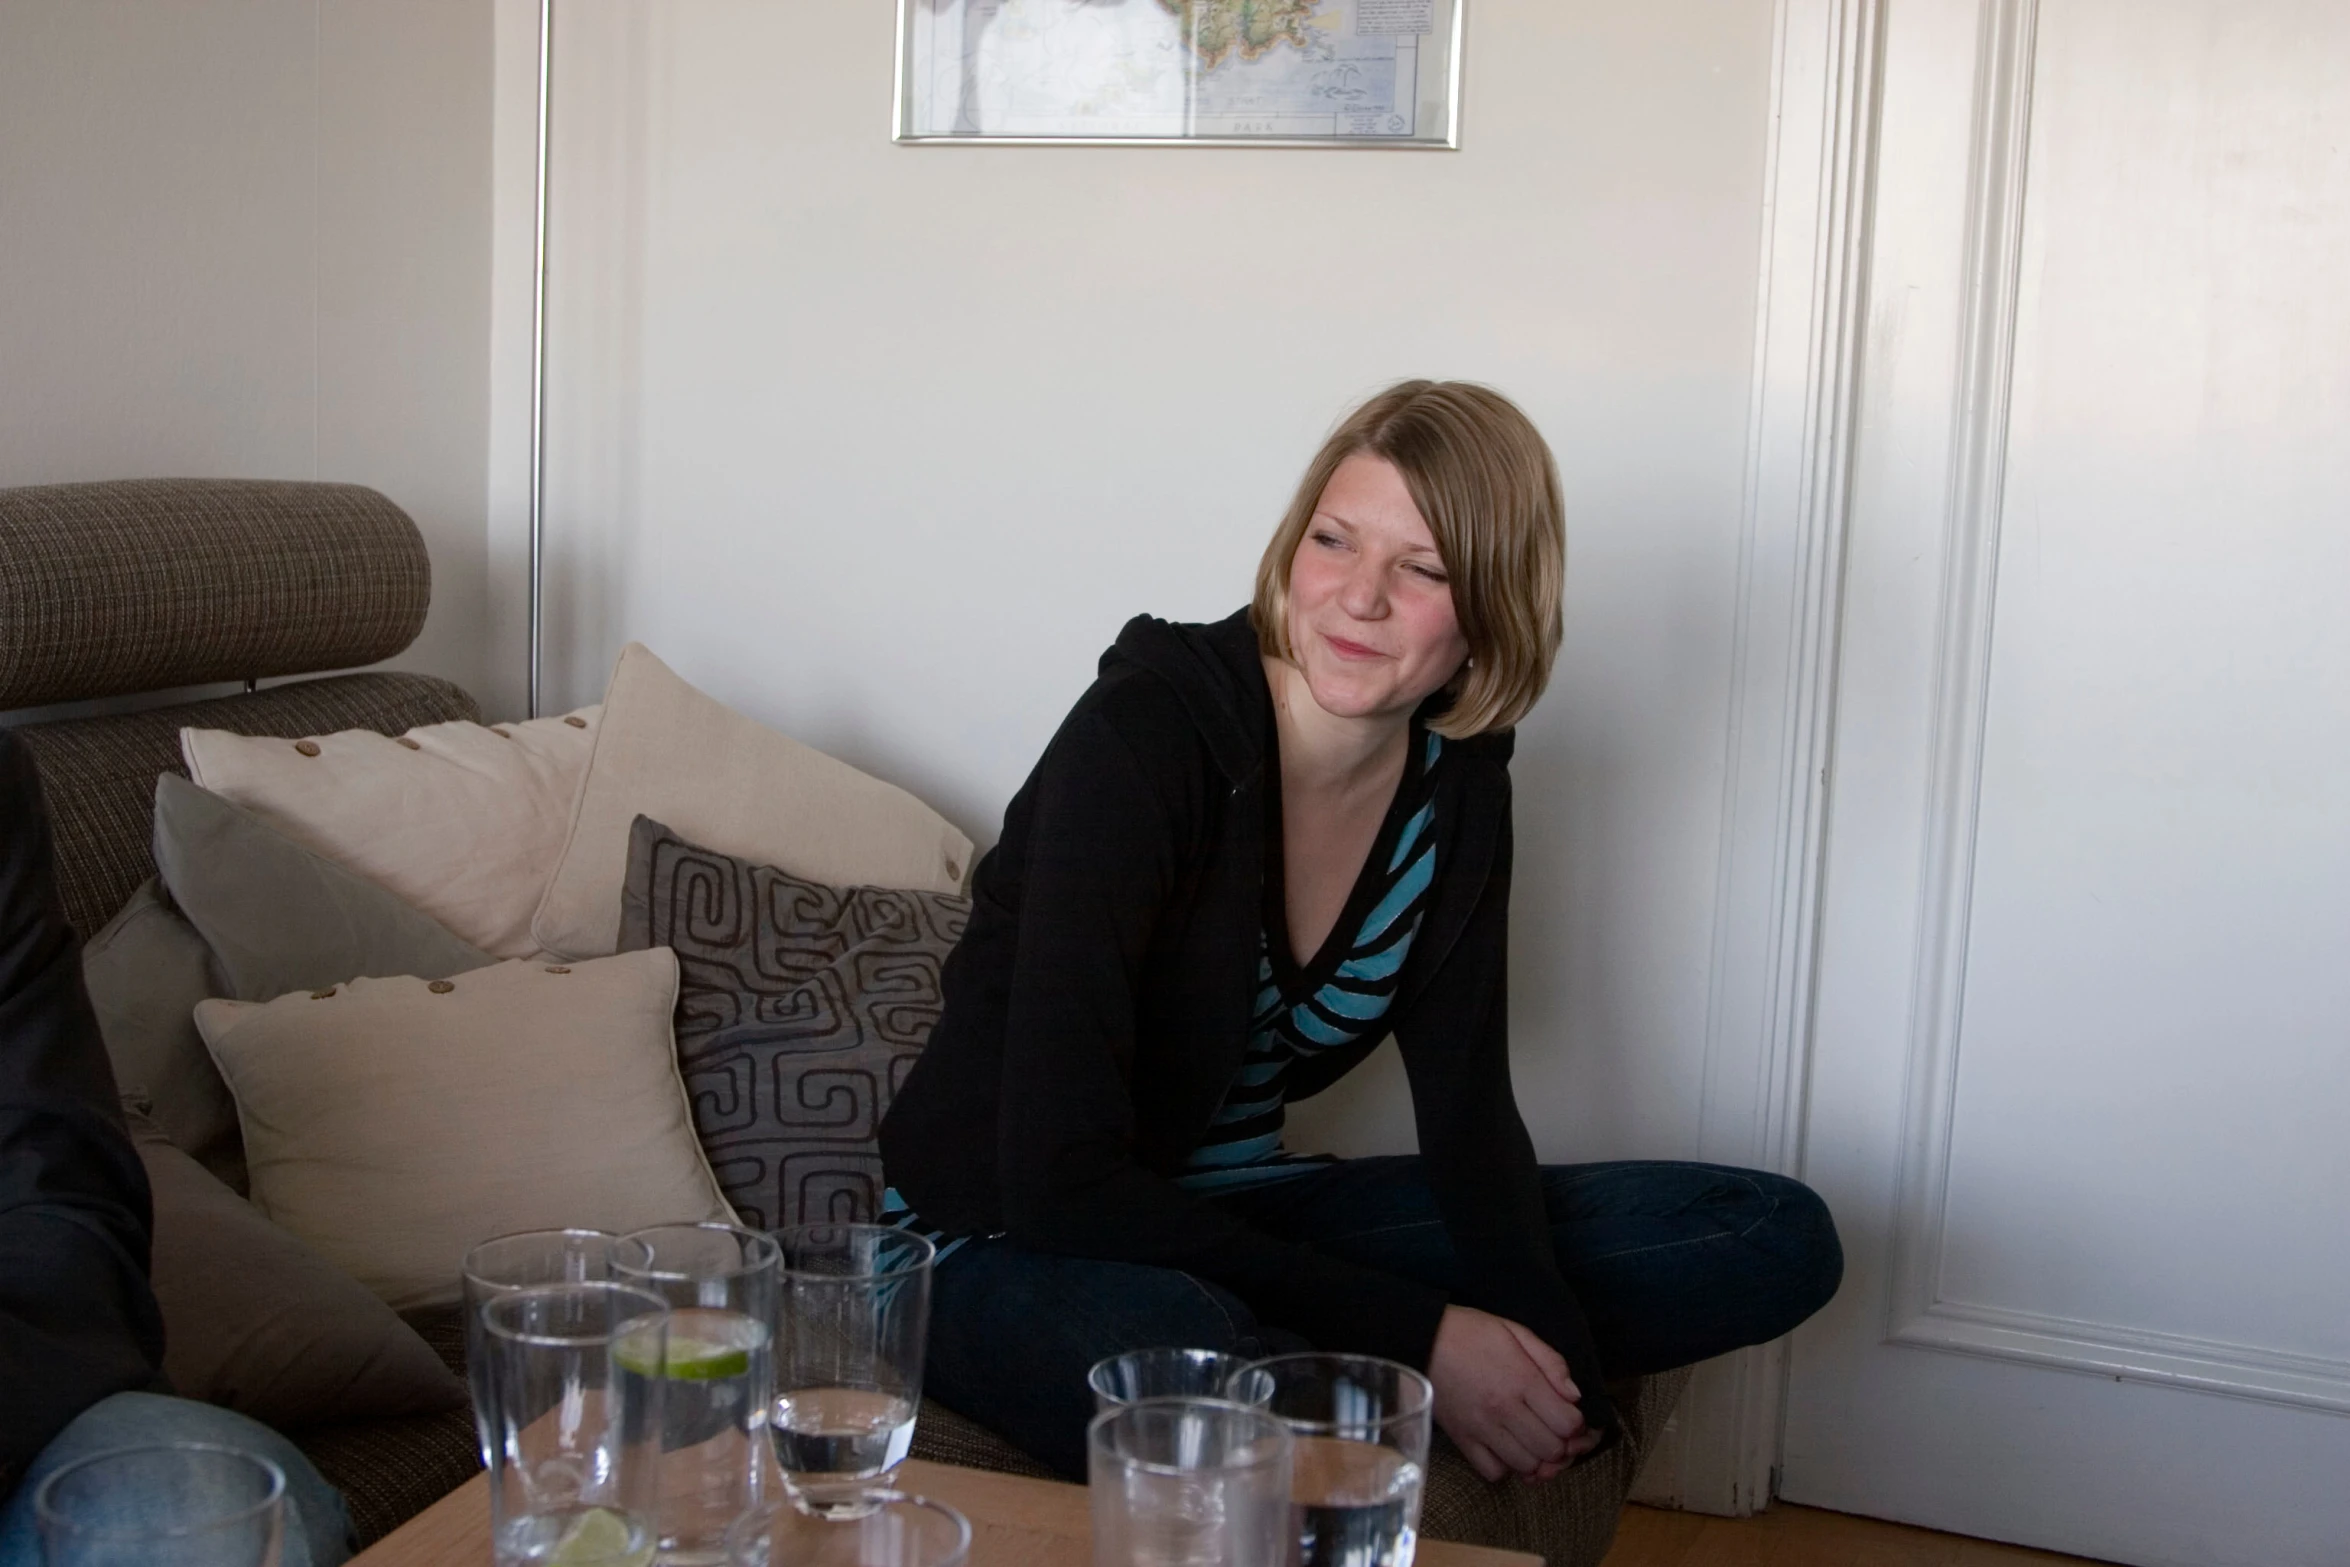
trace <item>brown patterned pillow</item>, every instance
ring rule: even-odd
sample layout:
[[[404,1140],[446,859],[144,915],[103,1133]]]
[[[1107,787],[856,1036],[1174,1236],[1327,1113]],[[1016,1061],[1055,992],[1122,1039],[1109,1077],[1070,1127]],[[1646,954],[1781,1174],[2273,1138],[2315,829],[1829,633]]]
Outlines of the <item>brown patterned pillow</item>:
[[[667,945],[677,956],[681,976],[675,1035],[697,1133],[727,1198],[750,1227],[766,1229],[804,1222],[870,1220],[878,1209],[883,1183],[876,1139],[879,1123],[940,1013],[940,964],[964,930],[971,902],[961,895],[868,887],[833,888],[693,845],[647,817],[637,816],[631,830],[619,939],[622,952]]]

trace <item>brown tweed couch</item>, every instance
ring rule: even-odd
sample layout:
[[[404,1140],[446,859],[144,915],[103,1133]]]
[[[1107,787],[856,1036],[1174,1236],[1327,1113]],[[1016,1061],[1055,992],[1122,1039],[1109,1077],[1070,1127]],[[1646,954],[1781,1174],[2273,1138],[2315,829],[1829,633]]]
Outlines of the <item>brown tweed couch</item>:
[[[368,665],[397,655],[421,630],[430,596],[430,565],[412,521],[385,497],[358,486],[274,481],[152,480],[0,490],[0,712],[244,680],[246,693],[18,726],[41,771],[55,822],[59,877],[70,920],[85,939],[153,872],[151,804],[156,774],[183,771],[176,734],[185,725],[291,738],[359,727],[394,734],[420,724],[481,717],[474,699],[449,681],[397,672],[346,674],[253,690],[253,681]],[[1558,1567],[1593,1567],[1606,1552],[1637,1466],[1687,1379],[1678,1372],[1620,1389],[1627,1439],[1547,1485],[1484,1484],[1443,1439],[1429,1479],[1424,1526],[1429,1535],[1536,1551]],[[480,1465],[469,1414],[456,1409],[440,1415],[320,1427],[291,1434],[347,1499],[363,1539],[371,1542],[466,1479]],[[933,1460],[1042,1476],[1042,1466],[975,1423],[926,1400],[913,1452]],[[456,1311],[417,1313],[410,1322],[460,1372],[464,1336]]]

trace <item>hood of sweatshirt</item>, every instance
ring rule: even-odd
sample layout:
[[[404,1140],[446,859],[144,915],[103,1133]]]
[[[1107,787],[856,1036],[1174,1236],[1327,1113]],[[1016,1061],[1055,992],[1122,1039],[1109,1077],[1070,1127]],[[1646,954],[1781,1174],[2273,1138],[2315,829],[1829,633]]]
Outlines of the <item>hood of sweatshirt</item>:
[[[1227,781],[1237,787],[1255,780],[1263,769],[1271,723],[1271,700],[1249,611],[1245,608],[1223,620],[1207,624],[1175,623],[1144,614],[1129,621],[1099,663],[1100,673],[1106,676],[1123,666],[1139,667],[1161,677],[1174,689]]]

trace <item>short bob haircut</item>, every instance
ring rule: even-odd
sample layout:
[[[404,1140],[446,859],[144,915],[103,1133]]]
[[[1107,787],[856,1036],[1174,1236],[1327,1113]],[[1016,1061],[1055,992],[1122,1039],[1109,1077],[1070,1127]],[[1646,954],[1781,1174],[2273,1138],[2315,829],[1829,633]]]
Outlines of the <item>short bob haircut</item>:
[[[1313,459],[1260,562],[1251,616],[1263,655],[1294,663],[1286,629],[1291,565],[1332,476],[1344,460],[1359,453],[1380,457],[1395,466],[1432,534],[1451,585],[1456,618],[1469,648],[1469,662],[1451,688],[1451,701],[1429,727],[1454,739],[1511,727],[1520,722],[1545,690],[1561,640],[1565,546],[1561,486],[1552,452],[1523,412],[1499,392],[1473,383],[1416,379],[1397,383],[1362,405],[1336,427]]]

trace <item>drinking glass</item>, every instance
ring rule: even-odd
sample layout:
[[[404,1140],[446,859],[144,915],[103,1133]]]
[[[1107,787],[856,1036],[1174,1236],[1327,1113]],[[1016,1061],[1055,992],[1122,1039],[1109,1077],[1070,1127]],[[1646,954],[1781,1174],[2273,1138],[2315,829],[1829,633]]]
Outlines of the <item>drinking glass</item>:
[[[489,1465],[493,1439],[489,1419],[496,1398],[486,1383],[492,1358],[482,1324],[482,1307],[494,1296],[524,1287],[609,1279],[611,1250],[618,1237],[592,1227],[515,1232],[483,1242],[470,1249],[461,1265],[468,1378],[484,1465]]]
[[[1089,1482],[1096,1567],[1283,1567],[1292,1548],[1291,1505],[1292,1439],[1283,1423],[1262,1411],[1224,1400],[1164,1398],[1113,1407],[1097,1415],[1088,1428]]]
[[[622,1236],[611,1252],[615,1279],[663,1297],[669,1305],[661,1433],[660,1560],[680,1567],[708,1567],[725,1561],[726,1533],[735,1521],[763,1501],[765,1431],[773,1388],[771,1343],[776,1307],[780,1247],[767,1235],[720,1223],[657,1225]]]
[[[854,1517],[817,1517],[790,1505],[766,1505],[745,1516],[727,1537],[729,1567],[965,1567],[971,1545],[971,1527],[962,1514],[944,1504],[895,1492],[881,1491],[868,1494],[868,1506]]]
[[[614,1281],[589,1281],[512,1290],[487,1300],[482,1312],[492,1367],[490,1494],[493,1544],[498,1567],[553,1563],[571,1567],[646,1567],[656,1547],[660,1487],[659,1454],[668,1312],[662,1297]]]
[[[798,1505],[822,1515],[851,1516],[866,1510],[869,1488],[893,1471],[908,1453],[920,1401],[933,1247],[927,1240],[889,1226],[825,1222],[775,1231],[782,1254],[775,1397],[770,1424],[778,1464]]]
[[[285,1475],[274,1463],[239,1450],[212,1444],[184,1443],[124,1448],[92,1455],[63,1466],[47,1477],[34,1494],[35,1517],[47,1567],[149,1567],[164,1561],[176,1567],[279,1567],[283,1542]]]
[[[1273,1385],[1270,1376],[1240,1357],[1203,1349],[1155,1348],[1127,1352],[1100,1360],[1089,1371],[1087,1382],[1095,1397],[1096,1413],[1149,1398],[1182,1397],[1222,1399],[1252,1407],[1264,1407],[1270,1399]]]
[[[1295,1507],[1291,1562],[1297,1567],[1410,1567],[1415,1548],[1431,1434],[1432,1388],[1426,1377],[1408,1367],[1373,1357],[1299,1353],[1256,1362],[1274,1381],[1268,1411],[1286,1425],[1296,1440],[1291,1496]]]

